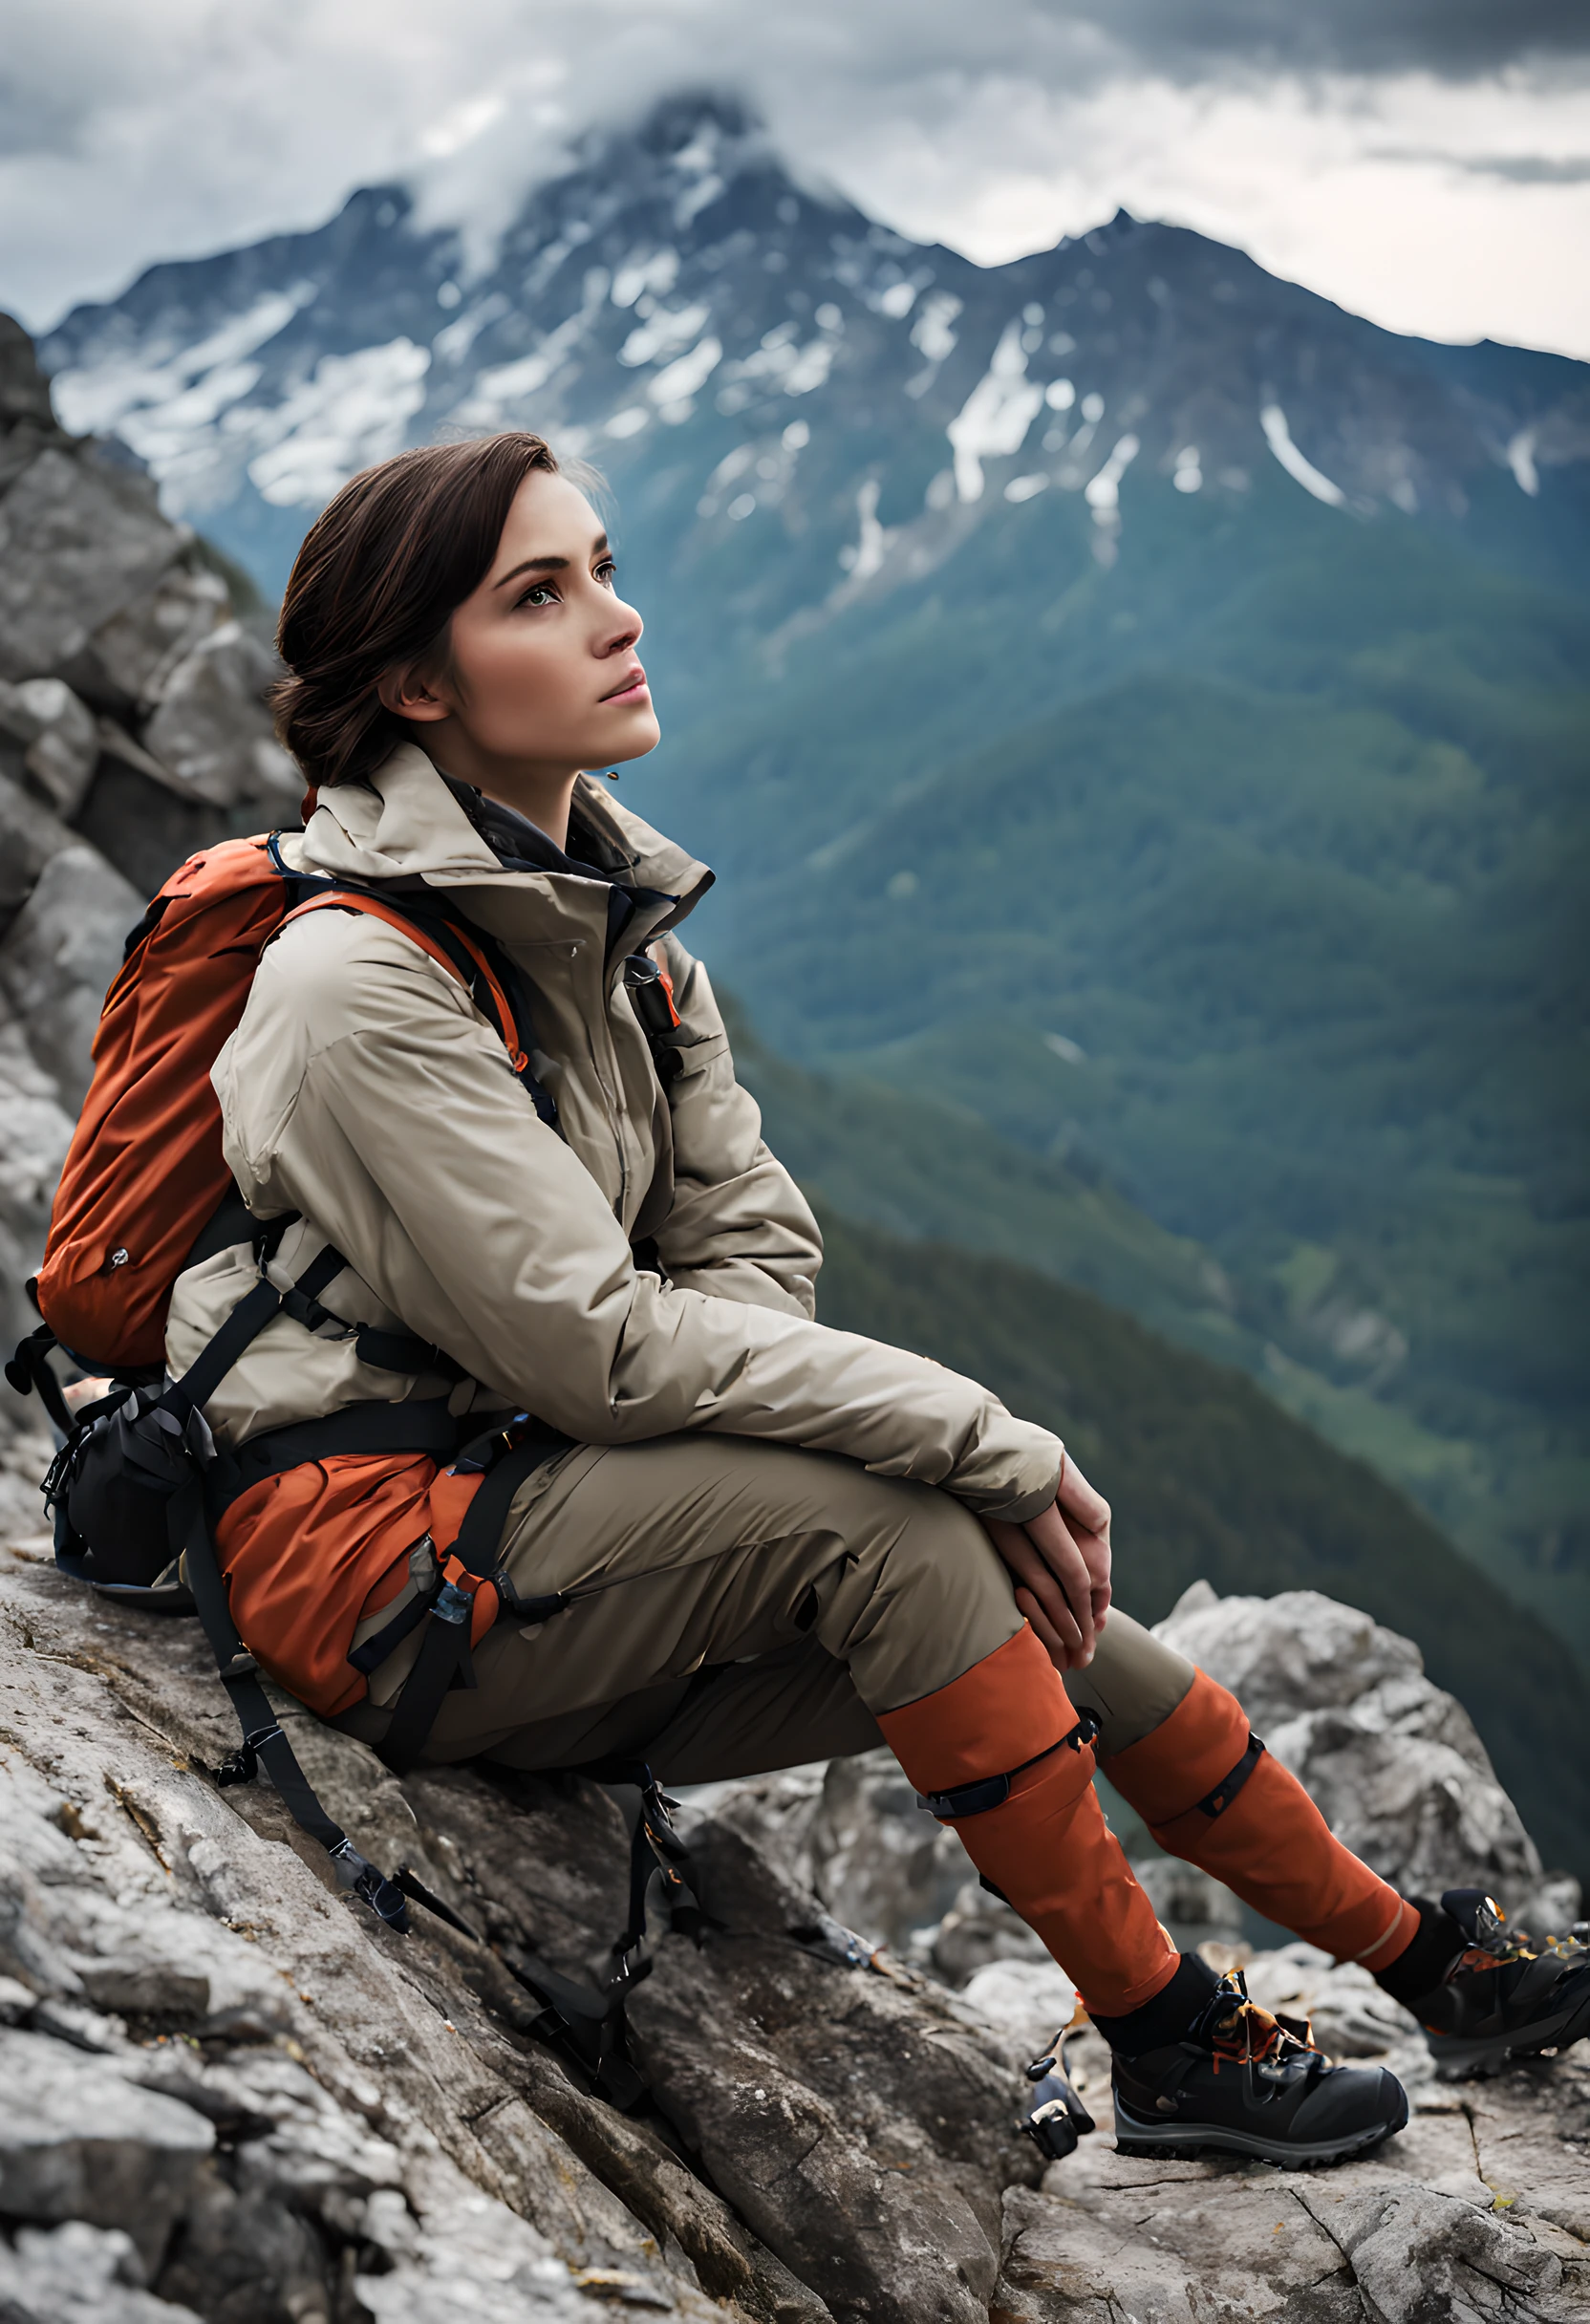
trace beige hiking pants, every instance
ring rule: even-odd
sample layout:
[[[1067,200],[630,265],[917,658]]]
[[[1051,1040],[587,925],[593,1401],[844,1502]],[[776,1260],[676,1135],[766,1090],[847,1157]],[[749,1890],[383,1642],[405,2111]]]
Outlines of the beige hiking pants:
[[[1021,1628],[1010,1580],[982,1527],[962,1502],[931,1486],[875,1476],[848,1458],[736,1437],[680,1433],[628,1447],[577,1447],[526,1482],[509,1512],[504,1563],[519,1595],[572,1590],[577,1602],[539,1626],[501,1620],[474,1652],[478,1687],[447,1694],[425,1757],[444,1761],[483,1754],[526,1771],[569,1767],[607,1755],[644,1756],[663,1781],[693,1783],[864,1752],[883,1742],[874,1717],[945,1687]],[[1192,1685],[1193,1667],[1124,1615],[1112,1611],[1091,1668],[1065,1678],[1073,1702],[1103,1719],[1102,1757],[1139,1740],[1172,1711]],[[418,1632],[374,1673],[370,1700],[338,1722],[376,1742],[418,1648]],[[390,1605],[367,1628],[391,1620]]]

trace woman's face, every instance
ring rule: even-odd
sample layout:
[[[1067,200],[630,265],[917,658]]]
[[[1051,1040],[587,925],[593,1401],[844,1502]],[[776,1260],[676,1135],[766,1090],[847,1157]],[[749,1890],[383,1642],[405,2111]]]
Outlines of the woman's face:
[[[546,782],[635,758],[655,747],[660,730],[635,647],[644,627],[638,614],[616,595],[614,565],[598,516],[582,493],[563,476],[534,469],[520,485],[485,578],[452,615],[448,670],[429,678],[403,672],[383,698],[400,715],[432,727],[425,741],[440,764],[456,778],[493,789],[492,777]]]

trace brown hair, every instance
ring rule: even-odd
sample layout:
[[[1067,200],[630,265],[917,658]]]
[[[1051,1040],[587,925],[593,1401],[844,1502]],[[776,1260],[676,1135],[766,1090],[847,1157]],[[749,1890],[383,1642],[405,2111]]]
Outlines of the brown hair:
[[[558,463],[544,440],[527,432],[508,432],[486,439],[409,450],[354,478],[333,498],[308,533],[291,570],[278,627],[276,643],[289,673],[271,691],[276,732],[314,787],[356,781],[373,771],[408,730],[378,699],[378,680],[392,665],[437,660],[454,610],[472,593],[491,566],[514,496],[531,470],[558,471]]]

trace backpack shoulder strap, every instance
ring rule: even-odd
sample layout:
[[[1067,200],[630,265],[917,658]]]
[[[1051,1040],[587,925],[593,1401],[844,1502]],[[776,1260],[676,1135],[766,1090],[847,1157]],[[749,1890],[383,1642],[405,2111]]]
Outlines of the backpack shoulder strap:
[[[523,1006],[516,1010],[507,992],[513,978],[488,936],[466,930],[441,905],[379,896],[360,888],[329,885],[286,913],[282,927],[316,910],[338,909],[362,913],[394,928],[457,979],[493,1026],[507,1052],[510,1067],[529,1094],[539,1116],[548,1127],[557,1128],[556,1104],[532,1072],[521,1023]]]

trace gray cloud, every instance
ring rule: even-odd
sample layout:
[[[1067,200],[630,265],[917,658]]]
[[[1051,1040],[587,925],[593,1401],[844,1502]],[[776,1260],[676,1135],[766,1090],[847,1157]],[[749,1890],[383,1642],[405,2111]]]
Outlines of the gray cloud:
[[[1055,17],[1091,23],[1154,69],[1189,75],[1230,68],[1376,75],[1421,70],[1450,80],[1482,77],[1510,67],[1590,56],[1590,12],[1580,0],[1040,0]]]
[[[1107,216],[1120,202],[1241,240],[1336,296],[1386,298],[1372,237],[1352,225],[1339,174],[1355,157],[1404,161],[1403,213],[1488,179],[1496,204],[1534,202],[1536,247],[1552,247],[1537,204],[1555,199],[1568,247],[1584,126],[1561,118],[1560,93],[1584,87],[1590,14],[1582,0],[810,0],[773,10],[743,0],[52,0],[49,7],[11,11],[0,77],[0,300],[45,326],[75,300],[113,294],[142,267],[319,224],[355,186],[406,177],[434,214],[460,218],[486,243],[534,180],[552,172],[586,124],[621,122],[661,93],[705,81],[745,97],[795,169],[828,178],[891,224],[987,255],[1010,255]],[[1512,295],[1515,265],[1495,261],[1495,296],[1480,284],[1447,329],[1542,333]]]

